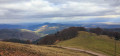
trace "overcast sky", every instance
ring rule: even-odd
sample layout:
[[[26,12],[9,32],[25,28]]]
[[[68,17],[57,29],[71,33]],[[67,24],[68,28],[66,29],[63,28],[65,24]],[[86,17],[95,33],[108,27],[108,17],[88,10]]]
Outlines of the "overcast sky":
[[[120,24],[120,0],[0,0],[0,24],[8,24],[25,23],[42,23],[46,22],[55,23],[97,23],[114,24]]]

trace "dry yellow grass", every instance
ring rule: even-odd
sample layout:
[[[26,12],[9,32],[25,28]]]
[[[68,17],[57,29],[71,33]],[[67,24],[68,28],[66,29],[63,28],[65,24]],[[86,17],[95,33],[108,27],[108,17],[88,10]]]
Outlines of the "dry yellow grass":
[[[92,56],[90,55],[85,53],[81,53],[77,51],[73,51],[64,49],[51,47],[43,46],[32,45],[24,44],[15,43],[5,42],[0,42],[0,56]]]

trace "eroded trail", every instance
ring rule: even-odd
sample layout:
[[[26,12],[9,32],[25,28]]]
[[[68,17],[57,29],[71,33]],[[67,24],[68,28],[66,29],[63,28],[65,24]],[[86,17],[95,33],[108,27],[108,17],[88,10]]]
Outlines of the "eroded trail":
[[[81,49],[74,48],[68,47],[62,47],[54,46],[50,46],[53,47],[62,48],[71,50],[83,52],[89,54],[93,55],[94,56],[108,56],[103,54],[102,54],[91,51],[89,51]]]
[[[107,56],[105,55],[94,52],[85,50],[75,48],[65,47],[61,47],[63,48],[73,50],[83,52],[93,55],[98,56]]]

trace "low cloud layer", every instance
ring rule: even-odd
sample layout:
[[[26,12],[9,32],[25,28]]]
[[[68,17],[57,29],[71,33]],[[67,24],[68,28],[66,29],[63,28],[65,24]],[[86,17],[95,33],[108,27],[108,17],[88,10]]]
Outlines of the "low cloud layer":
[[[0,0],[0,21],[1,25],[3,23],[7,23],[5,24],[10,23],[11,24],[20,23],[29,23],[33,22],[31,23],[37,22],[42,23],[46,22],[57,23],[68,23],[77,22],[75,21],[80,22],[85,22],[85,23],[89,22],[94,23],[92,22],[96,23],[100,23],[98,22],[105,23],[109,22],[114,23],[119,23],[120,21],[120,0]]]

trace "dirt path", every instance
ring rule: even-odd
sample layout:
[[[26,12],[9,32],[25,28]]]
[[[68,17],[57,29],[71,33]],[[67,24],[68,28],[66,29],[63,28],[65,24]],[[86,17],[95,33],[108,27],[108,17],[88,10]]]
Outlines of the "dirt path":
[[[61,47],[66,49],[73,50],[83,52],[96,56],[107,56],[105,55],[94,52],[85,50],[75,48],[65,47]]]
[[[94,52],[85,50],[75,48],[65,47],[52,46],[50,47],[53,47],[62,48],[71,50],[83,52],[89,54],[90,54],[94,56],[107,56],[105,55]]]

